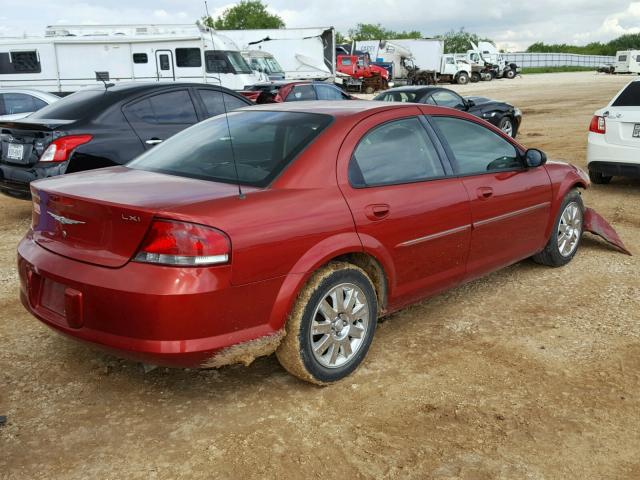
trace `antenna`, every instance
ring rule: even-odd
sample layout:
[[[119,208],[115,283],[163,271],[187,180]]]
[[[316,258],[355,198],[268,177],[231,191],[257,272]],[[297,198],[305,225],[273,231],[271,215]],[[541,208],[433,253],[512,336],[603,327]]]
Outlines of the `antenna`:
[[[222,100],[229,141],[234,169],[235,172],[239,198],[244,200],[245,196],[242,191],[235,153],[228,115],[224,93],[221,91],[220,93]],[[209,29],[213,52],[215,52],[215,42],[213,36],[213,27],[204,25]],[[209,13],[207,1],[204,1],[206,15],[208,19],[212,19]],[[220,76],[218,76],[218,81],[222,89],[222,82]],[[206,61],[205,66],[206,68]]]
[[[96,76],[96,80],[99,80],[103,82],[106,91],[109,87],[113,87],[115,85],[112,83],[107,83],[107,82],[105,78],[106,76],[108,80],[108,72],[105,76],[105,72],[101,72],[95,71]]]

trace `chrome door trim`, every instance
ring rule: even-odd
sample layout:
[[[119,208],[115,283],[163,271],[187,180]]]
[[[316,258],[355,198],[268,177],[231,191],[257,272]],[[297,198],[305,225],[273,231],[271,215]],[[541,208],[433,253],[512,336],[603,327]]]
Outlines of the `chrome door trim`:
[[[436,233],[403,242],[397,245],[396,247],[405,247],[441,238],[446,236],[465,231],[471,229],[472,225],[469,224]]]
[[[497,216],[478,221],[473,223],[474,228],[491,223],[504,220],[527,213],[540,209],[545,208],[551,205],[550,201],[538,204],[528,207],[510,212]]]

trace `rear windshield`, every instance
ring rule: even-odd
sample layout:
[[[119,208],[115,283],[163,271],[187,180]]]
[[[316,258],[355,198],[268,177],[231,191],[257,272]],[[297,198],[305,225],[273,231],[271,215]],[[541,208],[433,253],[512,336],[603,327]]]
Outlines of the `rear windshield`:
[[[414,102],[417,96],[417,92],[403,91],[396,91],[394,92],[386,92],[381,94],[373,99],[377,101],[402,102]]]
[[[612,106],[617,106],[621,107],[628,106],[640,106],[640,81],[634,81],[628,85],[622,93],[617,97]]]
[[[105,95],[105,89],[81,90],[65,97],[60,100],[41,109],[29,116],[30,119],[48,119],[71,120],[77,120],[82,118],[91,113],[95,113],[95,103],[101,100]]]
[[[281,87],[281,85],[270,85],[272,84],[264,85],[258,84],[256,85],[252,85],[245,88],[245,90],[250,91],[262,91],[267,92],[274,91],[272,92],[278,91]]]
[[[127,166],[132,168],[226,183],[237,183],[260,187],[265,187],[331,122],[332,117],[327,115],[292,112],[248,111],[230,113],[226,116],[218,116],[195,125],[181,132],[132,161]]]

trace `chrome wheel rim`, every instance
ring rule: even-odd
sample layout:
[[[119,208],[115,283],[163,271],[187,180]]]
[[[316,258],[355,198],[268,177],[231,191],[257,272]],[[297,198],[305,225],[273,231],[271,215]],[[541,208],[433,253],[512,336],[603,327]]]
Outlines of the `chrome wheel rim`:
[[[350,362],[355,356],[363,344],[369,329],[370,321],[370,313],[367,299],[361,288],[351,283],[344,283],[334,287],[325,294],[315,308],[309,333],[313,355],[316,360],[323,366],[327,368],[339,368]]]
[[[507,118],[505,122],[503,122],[501,129],[504,133],[510,136],[512,136],[513,131],[513,127],[512,122],[508,119]]]
[[[572,202],[567,205],[562,213],[558,227],[557,238],[557,243],[560,254],[564,257],[568,257],[576,250],[582,231],[582,212],[577,203]]]

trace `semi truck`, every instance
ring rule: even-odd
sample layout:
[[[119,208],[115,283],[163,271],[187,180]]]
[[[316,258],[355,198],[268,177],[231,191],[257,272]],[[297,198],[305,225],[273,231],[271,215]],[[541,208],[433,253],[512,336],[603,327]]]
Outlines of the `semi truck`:
[[[267,79],[266,75],[252,70],[242,56],[236,44],[230,39],[197,22],[196,24],[81,25],[57,25],[47,27],[43,37],[8,38],[0,39],[0,88],[28,87],[58,94],[67,94],[98,83],[116,83],[126,81],[196,81],[215,84],[236,90],[242,90],[247,86]]]
[[[472,71],[471,66],[466,60],[458,59],[452,54],[444,54],[444,42],[437,39],[431,39],[366,41],[356,42],[356,48],[369,53],[378,65],[390,65],[392,69],[391,78],[395,84],[433,84],[443,82],[463,84],[469,83]]]

